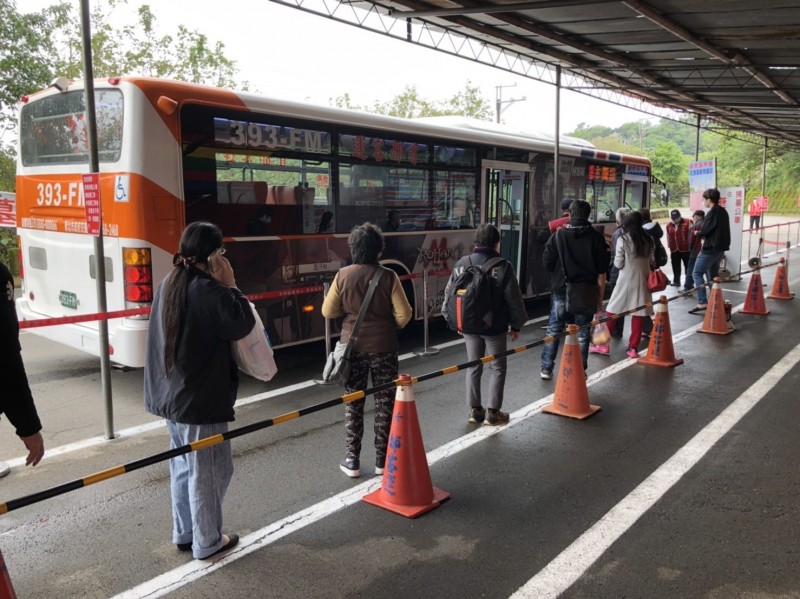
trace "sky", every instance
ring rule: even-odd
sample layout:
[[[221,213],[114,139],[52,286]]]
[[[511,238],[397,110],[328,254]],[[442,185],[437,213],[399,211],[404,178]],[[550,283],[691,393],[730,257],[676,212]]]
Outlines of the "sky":
[[[407,85],[414,85],[422,98],[438,101],[447,99],[465,89],[468,81],[479,88],[485,100],[494,108],[498,86],[502,86],[502,100],[520,100],[504,104],[502,121],[525,130],[553,133],[555,129],[555,87],[467,60],[336,22],[327,18],[264,0],[128,0],[128,5],[115,8],[113,23],[119,25],[136,23],[136,8],[147,3],[155,15],[158,34],[175,33],[179,24],[206,35],[212,43],[223,42],[225,55],[236,62],[239,79],[249,81],[252,89],[266,95],[330,106],[336,97],[348,93],[355,104],[364,105],[387,101],[401,93]],[[566,90],[561,91],[561,134],[573,131],[580,124],[614,126],[654,117]],[[56,0],[18,0],[18,10],[35,11],[54,4]],[[80,0],[71,0],[77,12]],[[98,0],[89,0],[91,7]]]

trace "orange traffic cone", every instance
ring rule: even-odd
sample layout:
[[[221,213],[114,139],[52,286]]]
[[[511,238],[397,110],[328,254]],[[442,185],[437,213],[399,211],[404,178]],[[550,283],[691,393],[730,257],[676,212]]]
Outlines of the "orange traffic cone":
[[[16,599],[16,595],[1,551],[0,552],[0,599]]]
[[[683,363],[683,359],[676,359],[675,357],[670,324],[667,297],[663,294],[655,305],[655,316],[653,328],[646,356],[637,360],[639,364],[652,365],[666,367],[674,367]]]
[[[589,403],[586,381],[578,338],[579,326],[571,324],[567,326],[568,334],[565,341],[558,374],[552,404],[541,411],[553,414],[584,420],[602,408]]]
[[[748,314],[767,315],[770,311],[766,309],[765,301],[763,291],[763,285],[760,273],[758,269],[752,274],[744,306],[739,313]]]
[[[790,293],[789,288],[785,263],[785,259],[781,257],[777,270],[772,290],[768,298],[772,299],[789,300],[794,298],[794,294]]]
[[[703,324],[699,332],[724,335],[733,332],[734,328],[732,322],[727,319],[725,306],[719,277],[715,277],[712,288]]]
[[[416,517],[436,507],[443,501],[450,497],[449,493],[433,487],[419,425],[411,376],[405,374],[400,375],[390,430],[388,451],[381,488],[364,496],[364,501],[378,506],[410,518]]]

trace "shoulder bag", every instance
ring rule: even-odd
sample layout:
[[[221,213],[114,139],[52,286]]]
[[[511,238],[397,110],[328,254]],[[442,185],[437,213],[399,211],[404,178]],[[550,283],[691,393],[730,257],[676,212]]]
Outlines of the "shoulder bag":
[[[254,306],[251,302],[250,307],[255,318],[255,325],[247,336],[232,343],[232,351],[234,359],[241,370],[247,374],[262,381],[269,381],[277,372],[277,367],[273,355],[273,351],[265,332],[264,326]]]
[[[353,343],[357,338],[357,334],[381,277],[384,271],[383,267],[379,266],[369,283],[369,287],[360,309],[349,339],[346,344],[338,340],[334,348],[328,355],[321,378],[326,382],[345,386],[349,378],[350,370],[350,357]]]
[[[597,283],[583,283],[571,281],[565,266],[564,255],[566,248],[564,241],[561,237],[562,229],[555,233],[556,237],[555,241],[558,249],[560,259],[566,282],[566,311],[571,314],[576,315],[591,315],[597,310],[599,299],[599,288]]]

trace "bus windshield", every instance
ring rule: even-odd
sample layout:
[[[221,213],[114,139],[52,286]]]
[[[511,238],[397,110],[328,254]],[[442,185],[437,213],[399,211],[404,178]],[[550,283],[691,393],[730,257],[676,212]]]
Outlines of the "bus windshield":
[[[32,166],[48,164],[88,163],[88,144],[85,121],[84,91],[72,91],[52,95],[23,106],[21,112],[20,145],[23,166]],[[101,90],[96,90],[96,115],[99,158],[101,162],[115,162],[119,160],[122,144],[123,122],[123,96],[120,90]]]

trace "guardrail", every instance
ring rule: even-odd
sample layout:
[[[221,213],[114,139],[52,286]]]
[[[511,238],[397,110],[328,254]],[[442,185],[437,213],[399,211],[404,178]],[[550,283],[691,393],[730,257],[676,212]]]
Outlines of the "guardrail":
[[[226,441],[333,407],[360,399],[377,392],[400,386],[400,378],[391,382],[366,389],[344,394],[335,398],[275,417],[230,430],[225,433],[202,439],[192,443],[121,465],[116,466],[42,491],[0,503],[0,515],[127,473],[188,453],[219,444]],[[468,368],[520,353],[567,336],[567,330],[558,335],[553,335],[513,348],[501,353],[490,355],[474,360],[450,366],[411,378],[412,385],[444,376],[450,375]],[[655,300],[606,318],[594,320],[578,328],[591,328],[600,323],[613,321],[646,308],[650,308],[663,300]],[[666,300],[667,304],[692,293],[688,291],[676,295]],[[780,264],[776,262],[740,273],[745,274]],[[709,287],[714,282],[707,282],[702,286]]]

